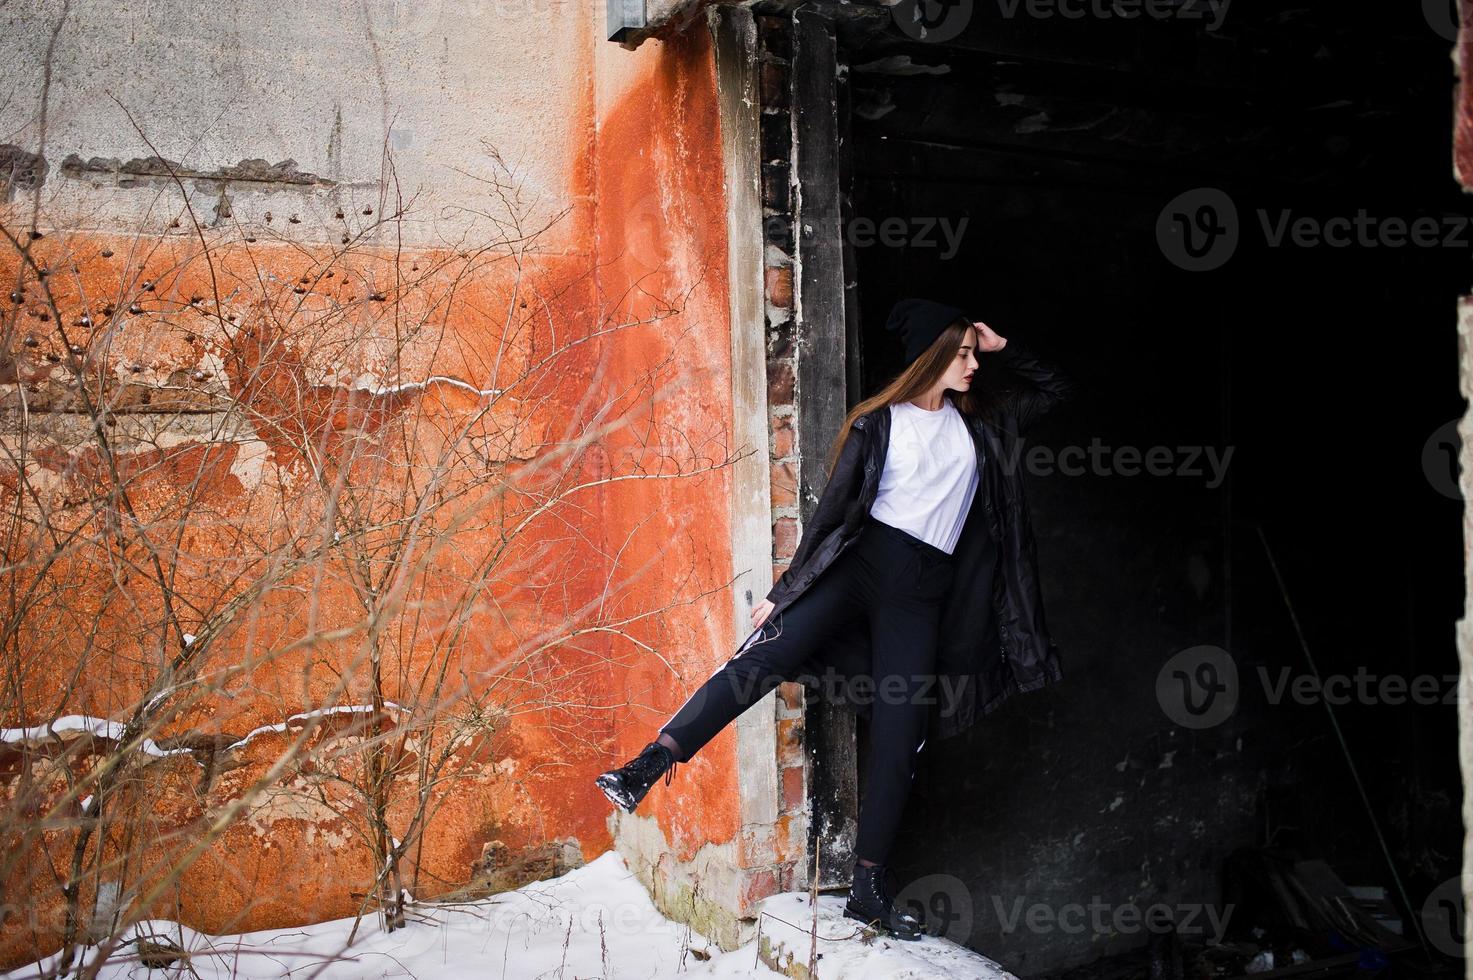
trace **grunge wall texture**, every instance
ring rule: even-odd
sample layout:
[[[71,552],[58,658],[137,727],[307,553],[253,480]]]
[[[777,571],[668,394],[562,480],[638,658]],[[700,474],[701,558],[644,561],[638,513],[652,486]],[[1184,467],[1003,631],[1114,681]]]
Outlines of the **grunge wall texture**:
[[[711,35],[703,26],[629,50],[604,40],[602,5],[548,0],[200,4],[74,0],[7,9],[0,52],[13,86],[0,111],[7,306],[1,389],[8,520],[43,510],[85,542],[38,569],[35,534],[9,533],[13,593],[46,582],[46,603],[9,607],[0,784],[36,823],[15,830],[0,967],[59,947],[69,883],[88,922],[155,871],[146,859],[203,842],[178,881],[153,893],[150,914],[209,931],[254,930],[353,914],[374,888],[374,849],[398,844],[437,742],[404,679],[441,665],[450,682],[519,684],[455,755],[456,776],[427,790],[436,807],[401,865],[416,899],[454,891],[490,865],[537,859],[551,841],[565,863],[609,849],[617,824],[590,777],[633,751],[726,654],[735,631],[728,595],[731,397],[725,208]],[[389,630],[364,625],[383,596],[362,587],[374,574],[350,546],[405,522],[389,495],[335,524],[312,510],[344,487],[426,487],[425,452],[472,428],[423,525],[437,529]],[[677,864],[738,835],[733,738],[724,734],[692,763],[683,794],[652,794],[637,831]],[[124,729],[164,667],[208,645],[219,677],[134,751],[110,803],[116,819],[73,855],[92,800],[67,785],[117,752]],[[625,422],[578,448],[563,486],[584,486],[544,512],[530,489],[471,508],[482,489],[550,480],[538,457],[616,416]],[[319,559],[280,576],[227,626],[211,618],[232,595],[221,570],[319,549]],[[385,820],[376,823],[340,784],[364,745],[378,745]],[[313,765],[272,769],[295,739],[311,748]],[[215,838],[205,830],[255,787],[242,816]],[[136,528],[113,491],[125,481]],[[506,549],[482,585],[465,587]],[[88,874],[67,881],[74,855]]]

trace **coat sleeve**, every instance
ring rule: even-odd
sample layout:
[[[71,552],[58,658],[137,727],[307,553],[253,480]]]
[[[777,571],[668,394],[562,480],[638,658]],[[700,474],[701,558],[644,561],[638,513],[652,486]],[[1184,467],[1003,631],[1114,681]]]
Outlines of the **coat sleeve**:
[[[811,517],[805,522],[799,544],[788,567],[765,598],[775,603],[792,585],[795,574],[802,567],[818,544],[835,528],[843,523],[848,506],[859,497],[862,485],[864,449],[867,438],[863,427],[851,429],[833,471]]]
[[[1005,396],[1004,406],[1016,419],[1017,430],[1021,432],[1051,410],[1075,397],[1079,389],[1078,384],[1055,363],[1039,357],[1015,339],[1010,340],[997,354],[1001,362],[1019,381]]]

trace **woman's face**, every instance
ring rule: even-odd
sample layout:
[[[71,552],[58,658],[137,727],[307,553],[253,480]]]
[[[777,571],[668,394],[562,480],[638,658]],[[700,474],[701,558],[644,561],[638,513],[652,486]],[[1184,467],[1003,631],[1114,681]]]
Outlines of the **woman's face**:
[[[949,366],[939,382],[942,388],[964,392],[968,391],[978,364],[975,354],[976,340],[976,331],[970,331],[963,340]]]

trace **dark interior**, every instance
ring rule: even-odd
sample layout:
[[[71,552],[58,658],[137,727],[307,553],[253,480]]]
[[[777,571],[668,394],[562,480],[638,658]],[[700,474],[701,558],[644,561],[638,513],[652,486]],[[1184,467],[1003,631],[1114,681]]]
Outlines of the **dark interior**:
[[[1268,845],[1327,862],[1347,885],[1385,887],[1405,922],[1462,863],[1453,634],[1463,598],[1461,513],[1450,423],[1464,411],[1457,378],[1456,296],[1467,289],[1471,234],[1454,220],[1470,211],[1451,173],[1452,63],[1444,23],[1416,3],[1357,7],[1314,0],[1294,6],[1233,4],[1215,30],[1190,18],[1037,18],[979,2],[965,31],[951,40],[916,40],[895,26],[841,34],[845,183],[857,344],[859,400],[899,368],[899,345],[882,327],[890,303],[909,294],[955,301],[1075,375],[1085,393],[1034,428],[1029,443],[1049,448],[1108,446],[1083,473],[1030,472],[1028,485],[1050,625],[1064,655],[1064,683],[1019,697],[963,735],[927,750],[892,864],[904,879],[951,875],[922,900],[974,904],[962,941],[1032,976],[1138,954],[1150,944],[1143,930],[1105,936],[1001,920],[1040,902],[1054,914],[1073,903],[1224,903],[1225,862],[1236,849]],[[1226,649],[1238,669],[1235,710],[1221,723],[1193,730],[1169,717],[1156,683],[1168,658],[1198,644]],[[1209,271],[1183,269],[1158,243],[1158,222],[1174,197],[1204,187],[1225,192],[1239,211],[1237,249]],[[1446,244],[1367,247],[1268,243],[1286,208],[1292,218],[1433,218]],[[1280,679],[1312,674],[1290,608],[1320,675],[1432,677],[1416,704],[1378,697],[1333,706],[1339,737],[1322,702],[1273,696]],[[1169,447],[1170,475],[1126,474],[1121,448]],[[952,255],[937,229],[921,241],[922,219],[968,220]],[[869,242],[862,222],[903,219],[905,243]],[[1249,927],[1258,910],[1238,904],[1228,927]],[[1232,454],[1218,483],[1205,449]]]

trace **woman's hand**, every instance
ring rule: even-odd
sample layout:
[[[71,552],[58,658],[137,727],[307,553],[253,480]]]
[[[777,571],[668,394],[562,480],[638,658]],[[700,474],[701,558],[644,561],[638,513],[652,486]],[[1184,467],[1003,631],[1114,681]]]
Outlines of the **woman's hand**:
[[[773,610],[774,604],[770,601],[764,600],[752,610],[752,628],[755,629],[761,626]]]
[[[1002,349],[1007,344],[1007,340],[999,336],[984,322],[979,321],[972,323],[978,334],[978,350],[986,352],[994,352]]]

